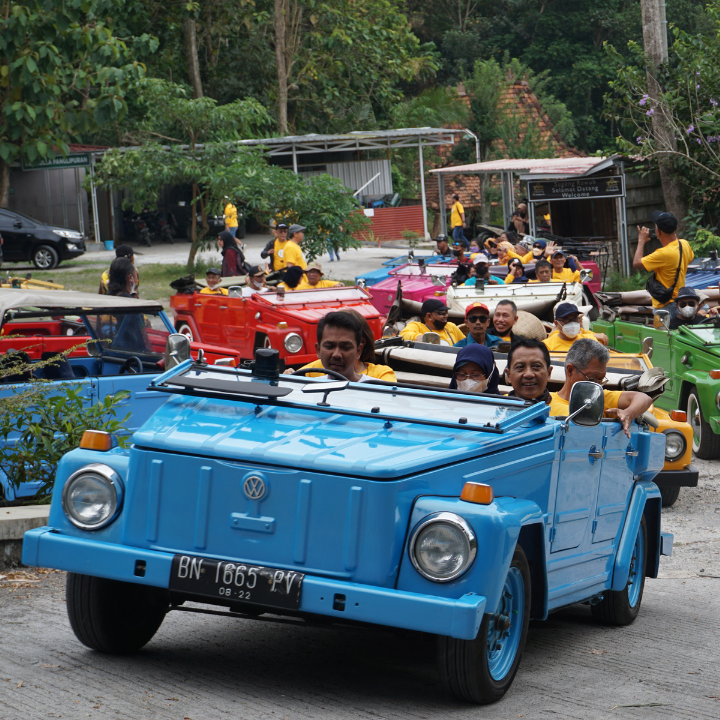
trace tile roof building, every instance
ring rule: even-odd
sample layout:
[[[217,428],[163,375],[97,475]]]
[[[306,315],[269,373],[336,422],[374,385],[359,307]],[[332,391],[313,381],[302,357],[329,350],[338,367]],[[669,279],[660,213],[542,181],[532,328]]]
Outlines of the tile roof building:
[[[555,158],[582,157],[583,153],[567,145],[560,135],[527,82],[509,77],[507,86],[502,93],[499,103],[513,119],[517,121],[518,135],[518,142],[522,143],[523,135],[530,126],[538,133],[538,145],[543,148],[542,154]],[[476,175],[457,175],[445,177],[445,207],[452,206],[452,194],[458,194],[461,203],[468,209],[479,209],[481,204],[480,195],[480,178]],[[436,175],[427,175],[426,180],[426,194],[428,206],[436,212],[439,211],[438,180]],[[444,162],[435,163],[434,167],[446,167],[457,163],[450,159],[451,147],[438,147],[438,153]],[[493,147],[493,156],[505,158],[512,157],[503,141],[499,139]],[[462,83],[457,86],[458,93],[470,106],[470,100]]]

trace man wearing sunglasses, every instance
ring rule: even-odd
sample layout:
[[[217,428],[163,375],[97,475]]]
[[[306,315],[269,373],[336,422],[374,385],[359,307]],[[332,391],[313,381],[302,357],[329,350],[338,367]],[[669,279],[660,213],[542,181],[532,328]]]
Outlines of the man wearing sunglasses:
[[[575,342],[567,353],[565,360],[565,383],[558,392],[550,393],[550,416],[561,416],[566,417],[569,413],[569,399],[573,385],[580,381],[589,381],[603,385],[607,384],[606,371],[610,357],[608,349],[593,339],[580,339]],[[653,401],[647,394],[631,391],[612,391],[604,390],[605,418],[616,417],[622,424],[626,435],[630,438],[630,423],[636,418],[649,409]]]
[[[403,339],[410,341],[419,340],[424,333],[433,332],[439,335],[441,345],[452,346],[465,337],[459,327],[453,323],[448,321],[448,308],[443,302],[435,298],[431,298],[424,301],[421,308],[422,321],[414,321],[407,324],[400,334]]]
[[[685,325],[696,325],[704,322],[711,318],[716,317],[720,308],[711,308],[707,315],[700,312],[702,302],[701,298],[695,289],[691,287],[684,287],[679,290],[676,300],[678,315],[670,319],[669,329],[673,330]]]
[[[468,328],[469,332],[468,336],[455,343],[455,347],[464,347],[468,345],[476,343],[491,348],[496,346],[501,342],[501,338],[487,333],[490,320],[489,311],[487,306],[478,302],[473,302],[468,305],[465,312],[465,323]]]

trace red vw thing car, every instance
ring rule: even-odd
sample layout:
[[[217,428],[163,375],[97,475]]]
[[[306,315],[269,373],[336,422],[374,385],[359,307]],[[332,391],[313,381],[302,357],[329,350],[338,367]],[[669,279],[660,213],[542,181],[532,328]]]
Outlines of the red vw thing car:
[[[317,325],[320,319],[329,312],[351,307],[365,317],[376,339],[380,339],[385,318],[372,304],[372,297],[365,289],[357,287],[338,287],[284,293],[273,291],[253,294],[245,298],[235,289],[228,296],[178,293],[171,297],[170,305],[175,315],[175,328],[193,340],[227,346],[238,350],[243,359],[252,359],[257,348],[272,348],[278,350],[282,361],[288,366],[302,365],[316,360]]]

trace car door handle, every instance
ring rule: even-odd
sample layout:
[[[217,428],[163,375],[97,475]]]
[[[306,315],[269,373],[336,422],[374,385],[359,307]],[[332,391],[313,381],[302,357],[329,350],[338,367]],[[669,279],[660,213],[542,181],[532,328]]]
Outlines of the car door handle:
[[[588,453],[588,456],[595,459],[603,459],[605,456],[605,452],[601,450],[599,451],[592,451]]]
[[[202,303],[195,303],[195,307],[201,307],[202,305]]]
[[[219,308],[220,310],[224,310],[228,308],[228,306],[220,306]]]
[[[636,457],[639,455],[639,451],[638,451],[632,450],[634,451],[626,451],[626,456],[631,457]]]
[[[618,340],[624,340],[624,336],[621,334],[616,334],[615,339]]]

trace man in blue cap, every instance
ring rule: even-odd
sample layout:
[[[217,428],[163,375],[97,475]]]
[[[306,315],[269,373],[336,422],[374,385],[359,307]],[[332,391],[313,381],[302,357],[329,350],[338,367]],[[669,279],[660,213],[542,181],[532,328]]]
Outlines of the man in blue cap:
[[[581,322],[583,315],[574,303],[565,302],[559,304],[555,311],[555,328],[548,338],[543,341],[550,352],[567,352],[576,340],[585,338],[598,341],[604,345],[608,345],[608,337],[603,334],[596,334],[582,328]]]

